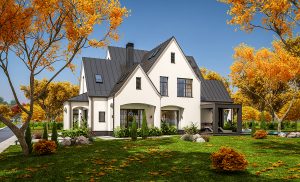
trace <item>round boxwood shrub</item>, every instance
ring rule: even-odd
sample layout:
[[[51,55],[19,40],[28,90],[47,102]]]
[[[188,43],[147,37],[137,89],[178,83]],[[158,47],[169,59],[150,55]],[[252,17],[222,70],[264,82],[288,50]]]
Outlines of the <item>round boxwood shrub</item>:
[[[246,160],[244,155],[238,152],[231,148],[227,147],[221,147],[218,151],[211,154],[212,167],[217,170],[222,171],[242,171],[246,169],[248,164],[247,160]]]
[[[38,141],[38,142],[34,144],[33,149],[34,153],[36,153],[38,155],[44,155],[51,154],[56,152],[57,145],[56,145],[55,141],[47,140],[42,140]]]
[[[254,134],[254,138],[257,139],[262,139],[266,138],[268,133],[266,132],[268,131],[262,130],[257,130]]]

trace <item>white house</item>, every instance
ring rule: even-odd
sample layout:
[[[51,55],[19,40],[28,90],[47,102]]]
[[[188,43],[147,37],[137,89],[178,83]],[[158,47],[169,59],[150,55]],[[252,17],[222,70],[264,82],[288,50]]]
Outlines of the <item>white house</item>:
[[[108,46],[106,59],[88,58],[83,57],[80,80],[80,94],[64,103],[64,129],[70,129],[76,124],[80,125],[82,119],[86,119],[89,127],[98,135],[112,135],[113,130],[117,127],[128,127],[134,115],[139,126],[141,126],[142,116],[142,112],[145,111],[149,127],[161,127],[161,121],[165,121],[171,125],[174,125],[180,132],[185,127],[193,123],[202,128],[212,129],[215,133],[220,131],[218,127],[223,127],[224,123],[224,109],[236,109],[237,119],[241,124],[241,106],[234,104],[222,82],[213,80],[204,80],[195,61],[192,56],[186,56],[174,37],[173,37],[149,51],[135,49],[133,43],[128,43],[125,48]],[[242,130],[239,123],[238,131]]]

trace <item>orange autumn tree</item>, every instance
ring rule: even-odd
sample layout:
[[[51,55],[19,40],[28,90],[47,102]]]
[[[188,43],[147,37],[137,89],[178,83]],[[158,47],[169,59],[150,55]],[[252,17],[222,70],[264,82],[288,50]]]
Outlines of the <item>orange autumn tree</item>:
[[[297,56],[300,56],[300,37],[294,37],[293,32],[299,27],[300,13],[300,0],[218,0],[221,2],[228,4],[230,7],[228,14],[233,18],[227,22],[228,24],[240,26],[240,29],[249,32],[256,28],[260,28],[275,33],[280,39],[286,49],[291,53]],[[253,17],[259,17],[261,21],[256,21]]]
[[[34,109],[34,104],[44,93],[49,84],[66,68],[74,69],[73,61],[75,57],[82,49],[90,46],[95,47],[102,47],[108,45],[111,40],[119,40],[117,29],[128,14],[127,8],[121,7],[119,0],[28,0],[24,1],[12,0],[1,0],[0,5],[0,68],[8,82],[15,100],[21,110],[28,115],[20,128],[16,126],[6,117],[0,114],[0,120],[10,128],[19,140],[23,153],[28,156],[28,147],[25,141],[24,133],[32,117]],[[16,90],[15,85],[11,77],[12,67],[10,66],[11,62],[25,67],[22,76],[27,78],[29,85],[29,108],[25,108],[20,102]],[[49,78],[47,83],[43,89],[39,90],[39,95],[36,91],[34,80],[46,71],[50,71],[52,74]]]
[[[284,49],[282,44],[278,42],[273,42],[273,51],[265,48],[259,50],[255,50],[251,47],[244,45],[243,44],[235,48],[235,52],[234,57],[235,61],[231,67],[231,76],[233,83],[239,90],[243,90],[259,97],[261,102],[269,109],[274,118],[274,120],[278,122],[278,131],[281,131],[281,123],[288,113],[297,97],[299,88],[300,68],[300,58],[295,56],[294,56]],[[288,102],[289,104],[286,110],[283,114],[279,114],[280,108]],[[260,87],[254,88],[251,87],[257,83],[255,82],[259,82]],[[280,107],[278,105],[280,103]]]

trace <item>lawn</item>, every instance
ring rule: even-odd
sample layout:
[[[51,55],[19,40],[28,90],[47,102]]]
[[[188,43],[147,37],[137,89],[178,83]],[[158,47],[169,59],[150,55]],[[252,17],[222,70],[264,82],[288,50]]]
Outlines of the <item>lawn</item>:
[[[164,181],[280,181],[294,177],[300,177],[300,139],[292,139],[269,136],[268,139],[258,140],[253,139],[249,136],[214,136],[209,143],[196,143],[181,141],[178,136],[170,138],[139,140],[136,143],[129,140],[120,140],[106,141],[98,139],[92,145],[61,148],[53,155],[37,157],[39,156],[22,157],[19,146],[12,146],[2,154],[0,156],[0,181],[13,181],[17,180],[40,181],[146,181],[155,181],[159,180]],[[249,164],[247,171],[229,174],[215,171],[211,169],[210,154],[219,149],[220,146],[230,146],[245,154]],[[300,181],[300,178],[292,180]]]

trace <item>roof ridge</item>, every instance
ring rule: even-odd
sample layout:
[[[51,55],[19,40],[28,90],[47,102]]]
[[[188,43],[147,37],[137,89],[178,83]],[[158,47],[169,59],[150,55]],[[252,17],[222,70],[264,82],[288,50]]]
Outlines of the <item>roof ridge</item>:
[[[112,47],[110,48],[115,48],[126,49],[126,47],[112,46],[108,46],[108,48]],[[134,48],[134,50],[138,51],[142,51],[149,52],[149,50],[139,49]]]

